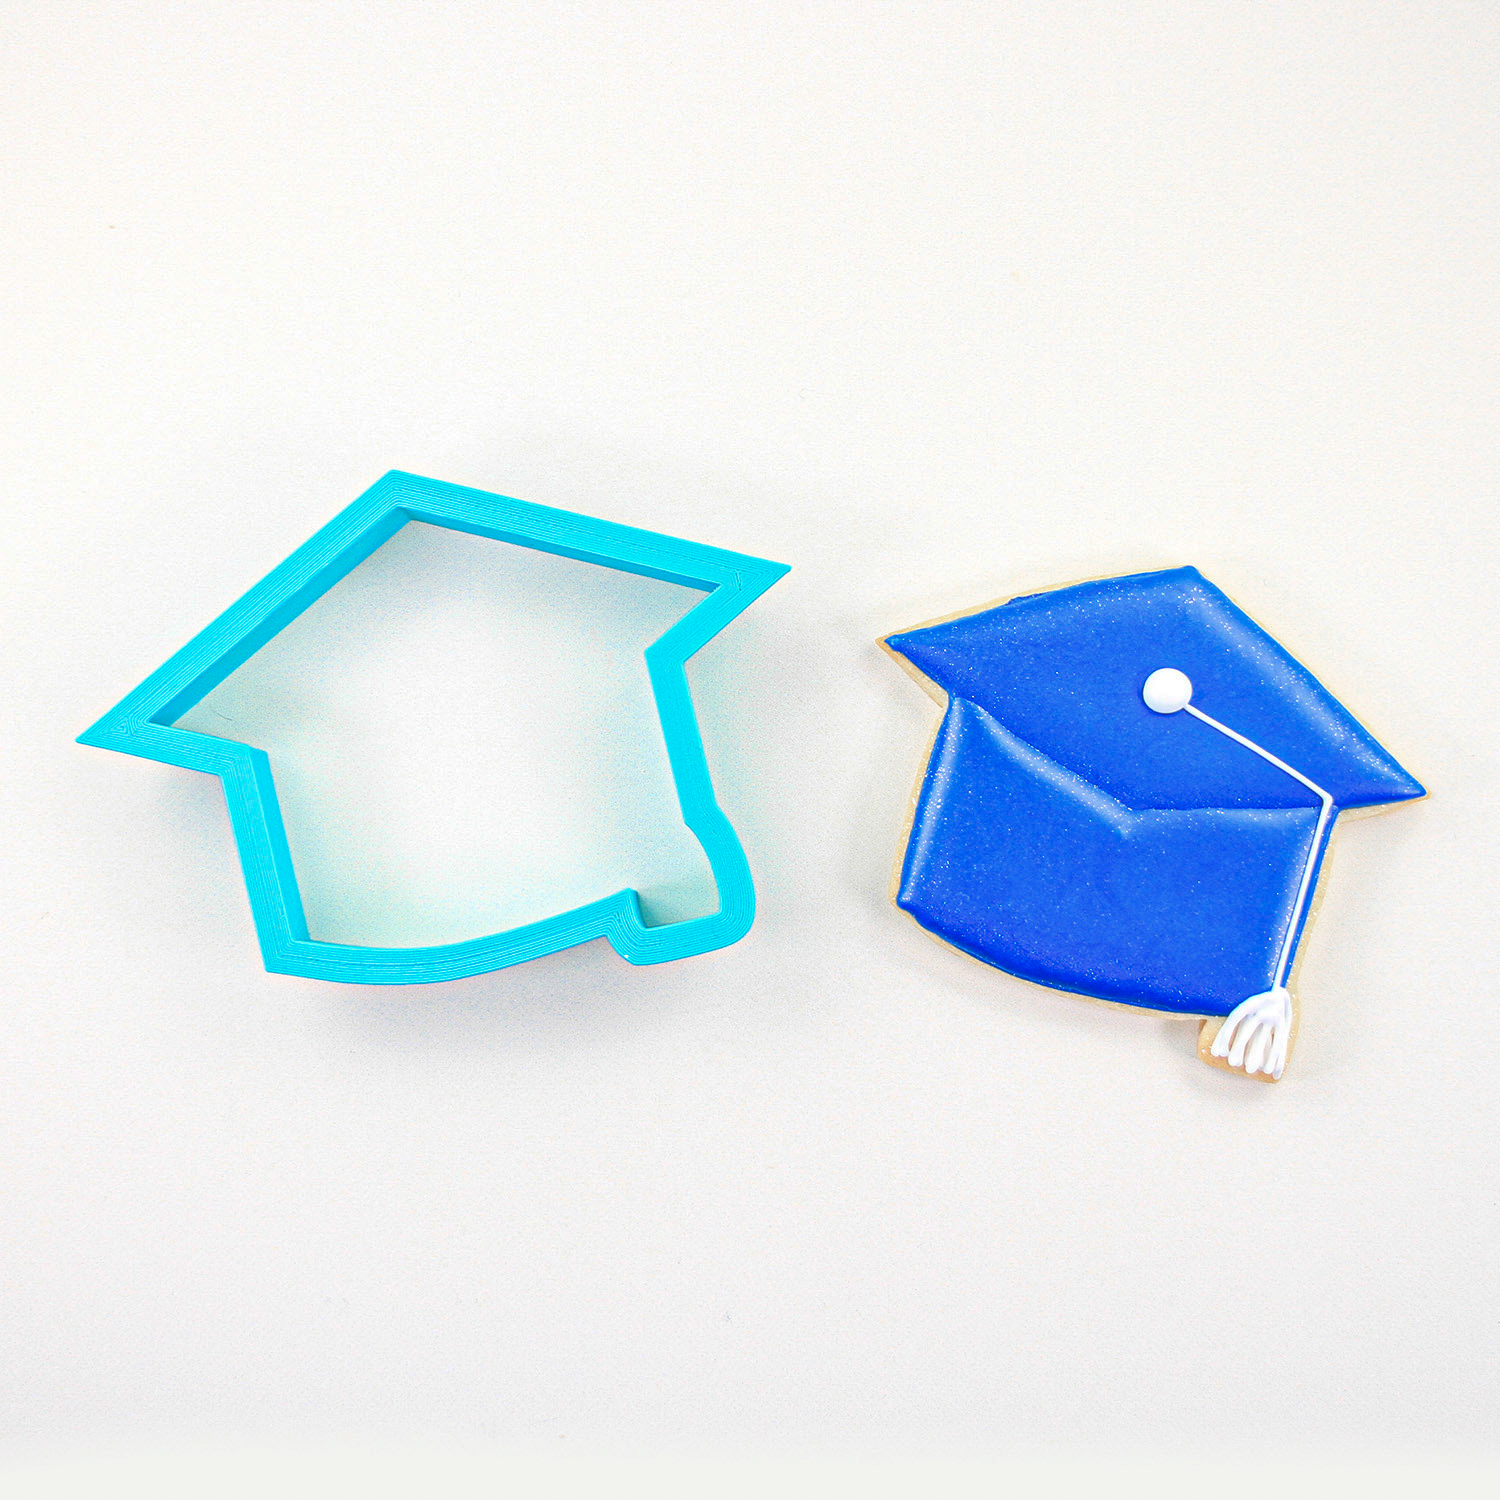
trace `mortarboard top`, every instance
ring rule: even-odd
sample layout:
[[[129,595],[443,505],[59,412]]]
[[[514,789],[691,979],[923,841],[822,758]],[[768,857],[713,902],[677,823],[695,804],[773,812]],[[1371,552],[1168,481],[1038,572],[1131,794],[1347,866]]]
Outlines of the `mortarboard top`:
[[[1002,605],[889,637],[885,643],[950,696],[977,705],[1024,743],[1132,809],[1316,807],[1319,799],[1302,784],[1186,715],[1153,713],[1141,698],[1145,678],[1161,667],[1177,668],[1191,679],[1194,703],[1290,763],[1326,790],[1339,810],[1420,798],[1425,791],[1300,664],[1193,567],[1099,580],[1010,600]]]

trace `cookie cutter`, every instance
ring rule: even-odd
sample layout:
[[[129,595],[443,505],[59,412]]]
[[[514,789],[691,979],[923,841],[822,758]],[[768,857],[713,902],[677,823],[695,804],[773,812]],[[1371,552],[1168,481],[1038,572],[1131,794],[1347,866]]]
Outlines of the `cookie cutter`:
[[[692,656],[789,570],[787,565],[393,470],[309,539],[79,737],[79,742],[216,775],[222,782],[265,968],[271,972],[346,983],[397,985],[438,982],[486,973],[603,937],[619,955],[636,966],[671,961],[730,945],[745,935],[755,918],[754,886],[744,850],[714,794],[684,667]],[[645,649],[644,654],[683,820],[704,851],[720,898],[717,912],[655,927],[645,924],[637,891],[627,888],[553,916],[469,940],[420,947],[384,947],[317,941],[308,932],[268,755],[254,746],[176,727],[176,721],[328,590],[410,521],[421,521],[700,590],[707,596]]]

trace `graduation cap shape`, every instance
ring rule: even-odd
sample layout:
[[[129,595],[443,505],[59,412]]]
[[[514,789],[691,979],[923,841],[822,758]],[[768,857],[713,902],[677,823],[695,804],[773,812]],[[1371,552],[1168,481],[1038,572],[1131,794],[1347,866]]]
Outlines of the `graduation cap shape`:
[[[1420,797],[1425,791],[1299,663],[1193,567],[1083,582],[891,636],[883,643],[948,697],[917,799],[895,899],[923,927],[975,958],[1037,984],[1152,1009],[1226,1019],[1203,1027],[1210,1060],[1276,1079],[1285,1065],[1295,1016],[1287,982],[1331,830],[1339,812]]]
[[[685,671],[687,660],[789,570],[782,564],[394,470],[348,506],[94,724],[78,741],[217,775],[223,785],[265,966],[269,971],[341,982],[376,984],[422,984],[486,973],[601,937],[632,964],[652,964],[699,954],[739,941],[754,921],[754,888],[744,850],[715,797]],[[550,917],[470,940],[422,947],[381,947],[320,941],[309,933],[267,752],[182,727],[177,723],[192,706],[402,527],[414,520],[698,589],[706,596],[645,650],[645,659],[683,820],[703,849],[719,893],[719,910],[701,917],[647,926],[636,890],[626,888]]]

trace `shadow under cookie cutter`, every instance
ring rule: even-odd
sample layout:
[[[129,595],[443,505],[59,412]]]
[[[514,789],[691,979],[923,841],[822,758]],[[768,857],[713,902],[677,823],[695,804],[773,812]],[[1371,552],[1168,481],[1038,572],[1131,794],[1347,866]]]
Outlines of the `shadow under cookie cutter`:
[[[265,967],[272,972],[340,982],[375,984],[429,983],[482,974],[602,937],[625,959],[638,966],[688,957],[737,942],[753,923],[755,900],[749,865],[735,831],[716,802],[685,672],[686,661],[789,570],[786,565],[393,470],[340,513],[79,737],[77,741],[216,775],[222,781]],[[644,651],[682,817],[704,850],[720,899],[714,914],[648,927],[635,889],[627,888],[560,914],[479,938],[431,946],[383,947],[326,942],[310,938],[267,753],[257,747],[175,727],[179,718],[409,521],[421,521],[700,590],[708,595]]]

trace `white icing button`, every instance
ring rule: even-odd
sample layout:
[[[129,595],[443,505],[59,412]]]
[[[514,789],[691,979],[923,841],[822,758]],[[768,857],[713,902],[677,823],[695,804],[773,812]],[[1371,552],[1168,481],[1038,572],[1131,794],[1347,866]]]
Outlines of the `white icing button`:
[[[1191,681],[1183,672],[1175,668],[1165,667],[1153,671],[1146,680],[1142,689],[1142,697],[1147,707],[1156,713],[1167,714],[1179,712],[1185,708],[1191,700],[1193,689]]]

